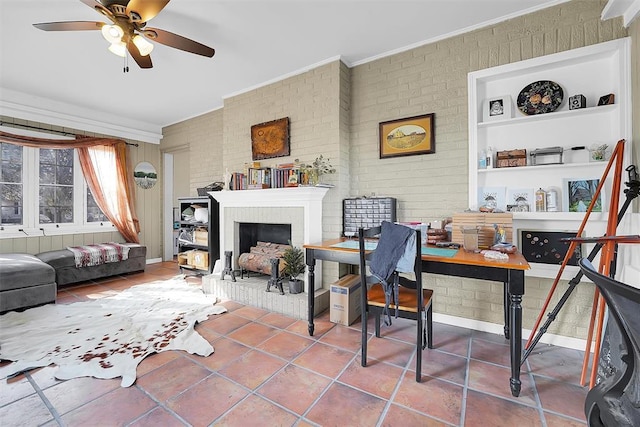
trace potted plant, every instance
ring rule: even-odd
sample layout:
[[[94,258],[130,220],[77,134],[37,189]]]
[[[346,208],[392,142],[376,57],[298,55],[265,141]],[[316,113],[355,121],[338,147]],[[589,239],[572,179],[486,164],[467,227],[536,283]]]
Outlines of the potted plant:
[[[321,155],[315,159],[313,163],[309,164],[302,163],[297,159],[295,159],[295,163],[298,168],[307,175],[308,179],[308,184],[314,186],[320,183],[321,176],[327,174],[332,174],[336,172],[336,170],[331,164],[328,158],[325,158]]]
[[[304,273],[305,269],[304,257],[304,253],[299,247],[292,246],[284,251],[282,257],[285,263],[282,272],[283,276],[288,277],[289,281],[289,290],[291,294],[302,293],[304,286],[304,281],[299,279],[298,276]]]

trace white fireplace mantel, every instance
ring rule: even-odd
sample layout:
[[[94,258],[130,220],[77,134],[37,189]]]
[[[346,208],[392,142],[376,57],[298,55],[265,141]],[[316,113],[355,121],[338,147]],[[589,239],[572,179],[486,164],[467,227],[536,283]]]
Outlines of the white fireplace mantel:
[[[322,200],[326,194],[329,188],[299,186],[301,187],[295,187],[267,189],[208,192],[212,197],[218,201],[221,207],[261,207],[265,206],[272,207],[297,207],[314,208],[322,205]]]
[[[236,220],[231,215],[235,208],[249,209],[256,208],[303,208],[302,223],[302,244],[314,243],[322,241],[322,232],[323,210],[322,201],[329,189],[322,187],[290,187],[286,188],[208,192],[219,203],[220,235],[220,251],[221,255],[227,250],[232,250],[231,242],[233,241],[233,236],[226,236],[225,233],[231,233],[232,228],[229,223]]]

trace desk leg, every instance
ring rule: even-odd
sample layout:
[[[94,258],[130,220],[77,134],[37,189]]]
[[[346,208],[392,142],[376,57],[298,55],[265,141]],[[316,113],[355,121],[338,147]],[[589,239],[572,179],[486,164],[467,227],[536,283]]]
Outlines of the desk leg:
[[[504,283],[503,289],[504,291],[503,309],[504,311],[504,333],[505,339],[509,340],[510,336],[510,313],[509,309],[510,303],[509,288],[508,283]]]
[[[514,397],[518,397],[521,391],[520,370],[522,351],[522,308],[521,304],[524,291],[524,272],[511,270],[509,275],[510,317],[510,328],[511,326],[510,343],[511,373],[510,384],[511,392]]]
[[[307,249],[306,252],[306,261],[308,269],[308,332],[311,337],[314,333],[314,310],[315,300],[314,296],[315,292],[315,260],[313,250]]]

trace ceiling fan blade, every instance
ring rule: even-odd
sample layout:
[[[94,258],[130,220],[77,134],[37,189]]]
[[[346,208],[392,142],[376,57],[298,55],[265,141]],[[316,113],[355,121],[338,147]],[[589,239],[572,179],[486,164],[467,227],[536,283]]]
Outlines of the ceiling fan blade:
[[[133,22],[146,22],[153,18],[168,4],[170,0],[130,0],[126,9],[127,14]],[[82,0],[86,2],[91,0]]]
[[[135,61],[140,67],[144,69],[148,69],[153,67],[150,55],[142,56],[139,51],[136,45],[130,40],[127,44],[127,48],[130,54]]]
[[[215,50],[203,44],[173,33],[155,28],[145,28],[142,32],[143,35],[148,38],[161,44],[165,45],[188,52],[208,57],[213,57],[215,53]]]
[[[67,21],[65,22],[57,22],[41,23],[33,24],[33,26],[39,29],[46,31],[74,31],[95,30],[99,30],[105,25],[103,22],[89,21]]]
[[[106,8],[103,4],[95,0],[80,0],[81,2],[94,9],[113,20],[114,17],[111,11]]]

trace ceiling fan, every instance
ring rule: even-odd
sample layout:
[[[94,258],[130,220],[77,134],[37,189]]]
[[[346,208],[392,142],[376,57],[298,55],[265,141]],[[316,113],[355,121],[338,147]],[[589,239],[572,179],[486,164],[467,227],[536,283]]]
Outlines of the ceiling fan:
[[[83,3],[103,14],[113,23],[111,24],[95,21],[75,21],[40,23],[33,24],[36,28],[46,31],[70,31],[101,30],[103,37],[111,43],[109,50],[115,54],[125,58],[127,51],[139,66],[144,69],[153,67],[150,55],[154,45],[146,39],[171,47],[207,57],[213,57],[215,50],[203,44],[173,33],[160,29],[146,27],[148,21],[160,13],[170,0],[79,0]]]

